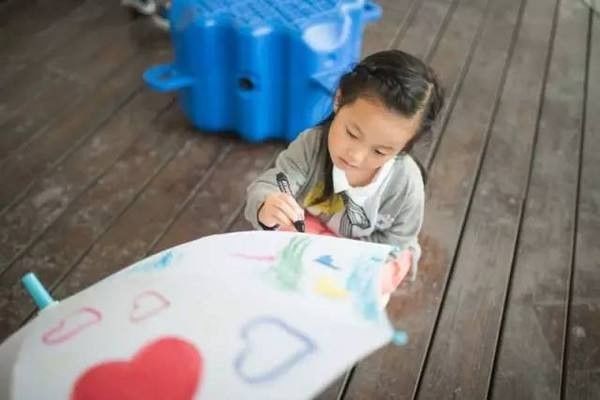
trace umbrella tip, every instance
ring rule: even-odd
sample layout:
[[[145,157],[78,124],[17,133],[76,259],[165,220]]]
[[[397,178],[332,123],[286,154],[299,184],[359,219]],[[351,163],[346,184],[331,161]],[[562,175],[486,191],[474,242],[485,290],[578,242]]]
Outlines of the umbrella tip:
[[[35,303],[40,310],[55,302],[53,298],[49,294],[42,284],[35,275],[36,274],[30,272],[23,276],[21,280],[23,285],[25,289],[33,299]]]
[[[408,342],[408,334],[404,331],[400,330],[396,330],[393,335],[393,336],[392,340],[395,345],[402,346],[406,345]]]

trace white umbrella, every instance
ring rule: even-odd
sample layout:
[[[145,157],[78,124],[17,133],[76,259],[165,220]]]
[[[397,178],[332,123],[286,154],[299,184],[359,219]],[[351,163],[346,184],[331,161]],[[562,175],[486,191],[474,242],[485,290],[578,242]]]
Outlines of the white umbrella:
[[[0,346],[0,391],[9,390],[3,398],[28,399],[304,399],[313,397],[356,361],[401,335],[394,331],[383,309],[385,300],[380,291],[389,275],[391,247],[345,239],[284,232],[245,232],[206,237],[162,252],[141,261],[58,303],[52,303],[41,311],[38,316]],[[42,306],[52,300],[42,295],[34,299]]]

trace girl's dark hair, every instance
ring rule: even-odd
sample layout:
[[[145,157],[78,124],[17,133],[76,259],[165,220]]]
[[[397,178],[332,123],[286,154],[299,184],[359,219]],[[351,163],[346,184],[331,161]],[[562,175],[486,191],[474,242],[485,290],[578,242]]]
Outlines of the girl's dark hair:
[[[420,127],[415,135],[404,148],[402,152],[409,152],[416,141],[422,136],[430,131],[443,106],[444,100],[444,92],[433,70],[416,57],[399,50],[387,50],[372,54],[361,61],[352,70],[341,77],[339,84],[337,102],[338,109],[355,101],[359,98],[371,98],[380,102],[391,110],[409,118],[421,111],[422,115]],[[325,187],[322,195],[312,203],[317,204],[328,199],[333,193],[333,184],[331,176],[333,165],[330,157],[327,158]],[[333,113],[320,124],[322,131],[323,143],[327,150],[327,140],[329,129],[334,117]],[[417,161],[423,175],[425,180],[425,170]]]

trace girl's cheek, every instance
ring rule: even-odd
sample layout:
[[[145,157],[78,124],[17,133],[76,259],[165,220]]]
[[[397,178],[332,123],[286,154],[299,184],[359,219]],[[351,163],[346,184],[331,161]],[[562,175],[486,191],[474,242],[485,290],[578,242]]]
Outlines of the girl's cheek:
[[[336,134],[334,134],[336,133],[330,134],[328,141],[328,145],[330,153],[335,154],[339,153],[339,147],[340,149],[339,141]]]

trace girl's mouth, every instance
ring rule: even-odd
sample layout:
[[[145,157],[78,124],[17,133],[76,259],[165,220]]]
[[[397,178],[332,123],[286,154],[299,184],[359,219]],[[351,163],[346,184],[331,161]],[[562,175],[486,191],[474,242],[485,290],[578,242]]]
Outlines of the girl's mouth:
[[[350,163],[344,159],[340,157],[338,157],[339,160],[342,167],[349,169],[355,169],[358,167]]]

